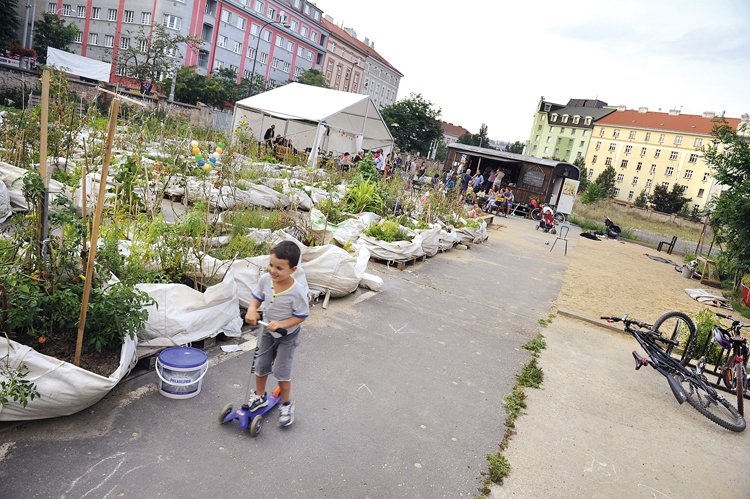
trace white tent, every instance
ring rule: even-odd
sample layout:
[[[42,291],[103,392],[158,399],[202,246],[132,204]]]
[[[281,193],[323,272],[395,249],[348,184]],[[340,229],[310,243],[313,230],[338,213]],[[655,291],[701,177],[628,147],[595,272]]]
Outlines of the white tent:
[[[310,163],[314,161],[315,151],[330,151],[337,155],[346,152],[353,154],[359,149],[370,149],[383,148],[386,153],[393,149],[393,139],[380,113],[368,96],[317,87],[294,82],[260,94],[238,101],[235,106],[233,129],[237,129],[245,121],[259,141],[271,124],[275,124],[275,135],[281,135],[292,141],[295,148],[299,150],[311,148]]]

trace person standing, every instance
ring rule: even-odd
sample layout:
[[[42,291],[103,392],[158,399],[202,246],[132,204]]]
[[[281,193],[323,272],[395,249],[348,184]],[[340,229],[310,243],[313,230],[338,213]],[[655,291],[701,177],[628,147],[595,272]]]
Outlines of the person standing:
[[[272,124],[265,132],[263,137],[265,142],[266,148],[270,148],[272,146],[272,142],[274,138],[275,130],[275,124]]]
[[[498,168],[495,178],[493,182],[493,186],[497,189],[499,189],[502,184],[502,181],[505,175],[505,171]]]
[[[493,186],[495,179],[497,175],[497,169],[491,170],[491,171],[485,183],[484,189],[487,194],[490,190]]]

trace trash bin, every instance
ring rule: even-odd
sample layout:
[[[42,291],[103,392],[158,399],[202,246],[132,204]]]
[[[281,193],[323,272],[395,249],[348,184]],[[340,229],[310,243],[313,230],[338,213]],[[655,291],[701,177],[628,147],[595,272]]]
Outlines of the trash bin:
[[[693,274],[693,268],[688,265],[683,265],[682,270],[682,276],[687,279],[691,279]]]

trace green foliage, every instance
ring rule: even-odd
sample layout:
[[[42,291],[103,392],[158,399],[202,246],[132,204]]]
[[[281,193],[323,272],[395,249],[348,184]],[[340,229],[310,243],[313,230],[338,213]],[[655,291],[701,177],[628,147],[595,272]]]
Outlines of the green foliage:
[[[543,371],[538,365],[536,356],[532,356],[528,363],[524,365],[520,372],[516,377],[517,382],[523,387],[539,388],[543,380]]]
[[[511,467],[506,458],[500,454],[489,454],[486,456],[489,466],[489,473],[488,478],[494,483],[501,485],[505,477],[509,475]]]
[[[505,151],[508,152],[516,154],[522,154],[524,149],[524,143],[520,141],[514,141],[516,142],[506,144]]]
[[[587,170],[585,166],[585,160],[582,156],[577,158],[572,163],[579,168],[580,174],[579,180],[579,184],[577,192],[579,194],[586,191],[590,183],[590,179],[588,178],[588,174]]]
[[[248,228],[267,229],[274,231],[288,227],[291,222],[289,216],[283,212],[268,210],[259,207],[235,211],[225,212],[223,219],[224,222],[233,226],[232,230],[234,234],[244,234]]]
[[[118,283],[108,288],[95,288],[91,290],[85,332],[86,343],[98,352],[105,351],[115,351],[120,348],[126,335],[132,338],[142,329],[148,317],[148,312],[145,307],[155,303],[149,295],[126,283]]]
[[[346,207],[348,212],[353,213],[360,213],[364,211],[370,211],[379,212],[383,207],[383,201],[378,191],[378,184],[374,181],[363,179],[359,179],[348,188],[345,198]]]
[[[5,55],[7,49],[16,42],[16,30],[19,26],[18,11],[18,4],[17,0],[0,0],[0,15],[3,20],[3,28],[0,32],[0,53]]]
[[[505,426],[511,428],[515,428],[515,421],[522,413],[522,412],[527,406],[525,401],[526,397],[522,386],[516,385],[513,389],[512,393],[503,398],[503,405],[506,411],[506,415]]]
[[[405,215],[401,215],[396,221],[401,225],[412,230],[425,230],[430,228],[430,225],[423,220],[415,220]]]
[[[458,143],[474,146],[488,147],[489,143],[488,132],[488,128],[486,124],[482,123],[480,130],[478,134],[474,134],[466,133],[462,135],[458,138]]]
[[[367,152],[363,158],[357,164],[357,173],[364,179],[370,181],[377,181],[379,178],[379,174],[377,169],[371,152]]]
[[[29,372],[22,363],[16,368],[11,367],[9,359],[10,351],[10,341],[6,333],[5,337],[8,344],[7,352],[4,358],[0,359],[0,407],[6,406],[12,399],[23,407],[28,406],[28,402],[39,396],[35,383],[25,379]]]
[[[594,203],[599,200],[606,197],[606,190],[602,185],[597,182],[590,182],[586,189],[581,197],[581,202],[585,204],[589,204]]]
[[[683,196],[686,189],[686,187],[675,183],[671,191],[661,185],[656,185],[650,200],[653,205],[655,210],[660,212],[669,214],[678,213],[689,199]]]
[[[711,334],[715,326],[722,324],[714,312],[708,309],[704,309],[699,312],[691,315],[697,329],[696,344],[694,351],[694,356],[698,357]],[[718,344],[714,344],[711,350],[705,353],[708,362],[714,364],[718,361],[721,353],[721,348]]]
[[[645,189],[643,189],[636,198],[633,204],[637,207],[644,208],[648,205],[649,197]]]
[[[298,82],[303,84],[325,88],[329,88],[329,87],[324,75],[321,71],[313,69],[309,69],[302,73],[297,80]]]
[[[604,193],[602,197],[613,197],[614,195],[616,172],[614,168],[609,164],[599,175],[596,180],[595,183],[599,185]]]
[[[338,224],[349,218],[341,206],[330,199],[325,199],[316,206],[325,216],[328,222],[334,224]]]
[[[34,49],[40,62],[46,63],[47,47],[51,47],[62,50],[68,50],[68,46],[74,41],[75,37],[79,30],[75,24],[66,22],[55,14],[45,13],[42,18],[35,23],[34,32]]]
[[[546,348],[546,341],[543,335],[540,333],[530,340],[521,347],[532,352],[538,355],[542,350]],[[550,323],[545,321],[544,327]]]
[[[440,120],[440,109],[435,106],[421,95],[412,93],[408,98],[402,99],[382,109],[381,113],[398,146],[402,151],[426,153],[434,140],[442,139],[442,128]]]
[[[367,235],[376,239],[388,242],[403,241],[410,241],[414,238],[408,234],[400,225],[397,221],[393,220],[384,219],[377,223],[373,223],[363,232]]]
[[[246,235],[233,234],[230,239],[228,244],[212,251],[210,254],[216,258],[223,260],[230,260],[236,258],[249,258],[257,256],[265,255],[269,253],[269,247],[267,243],[258,242]]]
[[[713,170],[717,182],[728,187],[717,200],[715,197],[711,204],[710,223],[716,234],[716,241],[724,246],[727,258],[735,261],[737,265],[736,278],[750,271],[750,201],[750,144],[723,120],[715,126],[712,134],[714,138],[713,144],[704,151],[704,157],[707,163]],[[744,134],[747,130],[747,125],[742,124],[739,130]]]

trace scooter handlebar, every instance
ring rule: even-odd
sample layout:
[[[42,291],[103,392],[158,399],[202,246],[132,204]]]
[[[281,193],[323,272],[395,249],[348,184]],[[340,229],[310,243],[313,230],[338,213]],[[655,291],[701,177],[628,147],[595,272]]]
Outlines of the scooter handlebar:
[[[274,332],[282,336],[286,336],[288,334],[288,330],[284,328],[279,328],[272,332]],[[259,324],[263,326],[268,327],[269,323],[265,322],[266,321],[259,320],[258,323]]]

